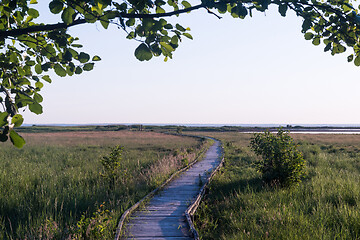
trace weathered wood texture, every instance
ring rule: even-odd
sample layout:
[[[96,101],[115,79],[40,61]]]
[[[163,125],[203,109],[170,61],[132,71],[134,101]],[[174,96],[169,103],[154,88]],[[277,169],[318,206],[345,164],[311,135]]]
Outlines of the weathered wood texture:
[[[220,144],[217,140],[208,150],[203,160],[193,165],[190,169],[183,173],[167,185],[164,189],[151,199],[145,207],[136,211],[130,216],[130,220],[125,227],[125,233],[122,239],[137,239],[142,240],[159,239],[174,240],[193,239],[185,216],[185,212],[188,207],[194,200],[197,196],[202,186],[208,178],[211,172],[219,165],[221,152]]]

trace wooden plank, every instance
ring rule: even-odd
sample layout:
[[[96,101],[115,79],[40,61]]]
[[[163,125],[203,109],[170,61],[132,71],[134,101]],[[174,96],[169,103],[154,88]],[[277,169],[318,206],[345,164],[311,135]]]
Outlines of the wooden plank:
[[[170,201],[166,202],[162,201],[158,201],[154,200],[149,202],[149,206],[155,206],[172,207],[185,207],[187,206],[186,201],[178,201],[174,202]],[[146,209],[146,207],[143,208]]]
[[[141,218],[133,219],[131,222],[131,224],[157,224],[165,222],[172,225],[177,224],[186,223],[186,219],[184,218],[163,217],[148,217],[146,218]]]
[[[190,201],[194,199],[194,196],[177,196],[179,195],[165,196],[163,195],[158,197],[154,200],[167,202],[172,201],[187,201],[191,200]]]
[[[158,212],[140,212],[138,213],[137,213],[136,217],[143,218],[158,217],[156,218],[160,217],[164,218],[173,217],[173,215],[171,214],[162,213]],[[184,213],[181,215],[176,217],[181,217],[185,218],[185,213]],[[131,219],[130,222],[131,224]]]
[[[191,234],[187,225],[183,224],[175,224],[171,225],[165,224],[128,224],[127,227],[126,233],[128,236],[137,237],[187,237],[191,237]]]
[[[131,217],[132,221],[142,220],[146,221],[150,219],[153,219],[155,221],[159,221],[163,220],[170,221],[186,221],[184,215],[180,216],[151,216],[135,215],[137,216]]]
[[[185,212],[188,207],[195,199],[201,188],[199,181],[206,181],[207,177],[210,176],[210,171],[217,165],[218,153],[217,149],[219,144],[215,143],[208,151],[204,160],[195,164],[188,170],[168,184],[162,191],[147,203],[146,207],[137,211],[131,215],[129,222],[126,226],[124,239],[134,239],[145,240],[162,239],[175,240],[192,239],[190,230],[185,216]]]

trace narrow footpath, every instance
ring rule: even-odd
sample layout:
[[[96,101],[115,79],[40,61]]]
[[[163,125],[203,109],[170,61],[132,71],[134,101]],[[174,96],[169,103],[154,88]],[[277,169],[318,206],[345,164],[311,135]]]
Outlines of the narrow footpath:
[[[194,200],[199,193],[201,187],[213,170],[217,167],[221,160],[221,145],[219,141],[215,142],[206,153],[204,159],[198,162],[185,172],[171,182],[161,191],[149,201],[145,208],[138,210],[131,214],[130,220],[125,226],[125,236],[121,239],[134,239],[145,240],[156,239],[179,240],[192,239],[190,229],[186,221],[185,212],[188,207]]]

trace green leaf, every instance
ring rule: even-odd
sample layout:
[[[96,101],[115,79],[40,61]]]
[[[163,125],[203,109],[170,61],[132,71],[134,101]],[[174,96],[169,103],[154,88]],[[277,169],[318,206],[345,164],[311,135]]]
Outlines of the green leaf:
[[[83,70],[86,71],[91,71],[93,69],[94,63],[87,63],[83,66]]]
[[[160,7],[156,7],[156,13],[159,14],[165,13],[165,10],[164,9]]]
[[[32,18],[36,18],[39,17],[39,13],[36,9],[30,8],[29,8],[28,12],[27,12],[29,16],[34,17]]]
[[[181,4],[186,8],[190,8],[191,6],[191,4],[190,3],[186,1],[182,1]]]
[[[116,11],[106,11],[105,16],[106,14],[107,19],[113,19],[117,17],[118,16],[118,12]]]
[[[15,102],[18,107],[23,107],[27,105],[32,104],[34,102],[32,98],[27,95],[20,93],[18,93],[15,98]]]
[[[320,44],[320,38],[319,37],[315,37],[312,42],[313,44],[317,46],[318,45]]]
[[[95,55],[92,59],[92,61],[100,61],[101,59],[99,56]]]
[[[360,56],[357,56],[354,61],[354,63],[356,66],[360,66]]]
[[[329,43],[325,46],[324,51],[325,52],[326,52],[330,50],[331,48],[331,43]]]
[[[25,73],[24,69],[19,66],[20,67],[17,67],[18,72],[20,76],[25,76],[26,73]]]
[[[71,54],[73,58],[76,58],[77,57],[79,53],[73,49],[71,48],[68,49],[68,50]]]
[[[56,65],[55,63],[54,69],[56,74],[61,77],[65,77],[67,74],[66,75],[66,71],[58,62]]]
[[[18,81],[18,84],[21,85],[31,85],[30,81],[26,78],[22,77],[24,78],[20,78]]]
[[[193,39],[192,35],[191,35],[188,33],[183,33],[184,36],[190,39]]]
[[[344,11],[344,12],[348,12],[354,9],[350,4],[344,3],[342,7]]]
[[[305,19],[302,25],[302,31],[305,32],[309,29],[311,28],[312,24],[311,20],[307,19]]]
[[[167,24],[163,26],[165,27],[163,28],[168,29],[173,29],[173,26],[171,24]]]
[[[45,75],[41,78],[44,80],[49,83],[51,83],[52,82],[50,77],[47,75]]]
[[[36,114],[40,114],[44,112],[43,111],[42,106],[38,103],[32,103],[34,104],[29,104],[29,110],[34,113]]]
[[[107,29],[109,25],[109,21],[107,17],[106,16],[102,16],[104,17],[101,17],[100,21],[101,25],[105,28],[103,29]]]
[[[126,38],[128,39],[132,39],[135,38],[135,32],[133,31],[131,32],[130,32]]]
[[[43,100],[43,98],[40,94],[36,93],[34,95],[34,99],[37,103],[41,103]]]
[[[129,27],[134,25],[135,23],[135,19],[134,18],[130,18],[130,19],[126,21],[126,25]]]
[[[85,18],[86,21],[90,23],[95,23],[97,21],[97,17],[93,14],[90,12],[86,11],[84,14]]]
[[[50,2],[49,7],[50,11],[54,14],[57,14],[61,12],[63,8],[63,3],[59,0],[54,0]]]
[[[4,112],[0,113],[0,127],[4,126],[8,123],[7,118],[9,114],[7,112]]]
[[[81,63],[85,63],[89,61],[90,57],[90,55],[86,53],[82,52],[78,55],[78,59]]]
[[[13,130],[11,130],[10,133],[10,139],[14,146],[18,148],[22,148],[25,143],[25,140],[17,133]]]
[[[29,60],[30,61],[26,61],[25,64],[29,66],[34,66],[36,64],[35,61]]]
[[[37,4],[38,3],[37,0],[31,0],[30,3],[31,4]]]
[[[219,1],[217,5],[216,3],[216,8],[218,9],[219,13],[223,14],[226,13],[227,9],[227,4],[224,2],[220,1],[220,3]]]
[[[11,122],[13,125],[14,123],[14,127],[20,127],[22,124],[24,120],[21,114],[17,114],[13,116]]]
[[[178,24],[175,25],[175,26],[177,30],[182,31],[180,32],[184,32],[187,30],[185,28]]]
[[[178,44],[178,40],[179,40],[177,36],[175,34],[171,39],[171,43],[174,44]]]
[[[151,51],[146,44],[142,43],[136,48],[135,52],[135,56],[138,60],[143,61],[145,60],[148,61],[152,58],[152,54],[153,55]]]
[[[65,8],[61,16],[62,19],[65,24],[71,24],[73,21],[73,16],[75,13],[74,9],[72,7],[68,7],[66,8]]]
[[[288,7],[287,4],[280,4],[278,10],[281,16],[285,17],[286,16],[286,12]]]
[[[84,71],[80,68],[82,67],[77,66],[79,67],[76,67],[75,72],[75,74],[80,74]]]
[[[35,85],[35,87],[41,89],[43,87],[43,83],[39,82],[36,82]]]
[[[84,46],[80,44],[73,44],[70,46],[77,48],[81,48]],[[69,50],[70,50],[70,49],[69,48]],[[73,51],[74,51],[74,50],[73,49]]]
[[[306,32],[304,36],[306,40],[311,40],[314,36],[314,34],[310,32],[307,32],[307,34]]]
[[[73,75],[75,70],[75,66],[73,66],[67,65],[66,68],[67,73],[70,77],[71,76]]]
[[[72,53],[68,50],[66,50],[64,54],[62,56],[63,60],[70,62],[71,61],[73,56],[72,57]]]
[[[145,31],[150,31],[153,25],[154,25],[154,21],[151,19],[144,19],[142,25]]]
[[[36,64],[35,67],[35,71],[37,74],[41,74],[42,72],[41,64]]]
[[[169,44],[162,42],[160,42],[160,45],[164,47],[166,50],[170,52],[174,51],[174,48],[169,45]]]
[[[16,63],[18,60],[17,56],[13,51],[10,56],[10,62]]]

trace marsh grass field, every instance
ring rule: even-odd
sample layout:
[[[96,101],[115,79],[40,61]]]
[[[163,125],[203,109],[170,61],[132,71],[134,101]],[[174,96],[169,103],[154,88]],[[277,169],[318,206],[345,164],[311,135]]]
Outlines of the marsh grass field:
[[[175,136],[152,132],[128,131],[86,131],[58,132],[21,133],[28,143],[21,149],[17,149],[9,143],[0,144],[0,239],[97,239],[112,239],[118,219],[125,210],[167,179],[173,172],[191,162],[206,145],[205,141],[197,138]],[[108,156],[115,145],[123,146],[121,165],[117,172],[116,184],[112,187],[100,174],[103,170],[100,160],[104,156]]]
[[[196,225],[202,239],[356,239],[360,238],[360,146],[360,135],[298,134],[291,135],[295,140],[307,163],[306,176],[298,186],[289,189],[264,185],[253,164],[257,158],[249,147],[250,139],[253,134],[231,133],[203,133],[203,134],[221,139],[225,148],[225,165],[215,177],[210,185],[209,193],[201,204],[196,215]]]
[[[182,136],[177,136],[154,132],[119,130],[109,129],[100,132],[91,127],[87,130],[71,128],[67,129],[35,128],[22,133],[28,143],[21,149],[16,149],[10,143],[0,144],[0,239],[112,239],[119,218],[125,210],[163,182],[175,171],[192,161],[209,146],[209,142],[202,139]],[[202,132],[190,134],[214,137],[223,141],[225,153],[225,165],[215,176],[206,195],[195,216],[195,223],[202,239],[360,239],[360,161],[360,135],[338,135],[292,134],[306,161],[306,175],[299,186],[290,189],[265,186],[254,166],[257,158],[249,147],[252,134],[233,132]],[[113,187],[99,174],[104,171],[100,161],[103,156],[108,156],[113,148],[118,145],[123,146],[122,159],[117,174],[116,183]]]

